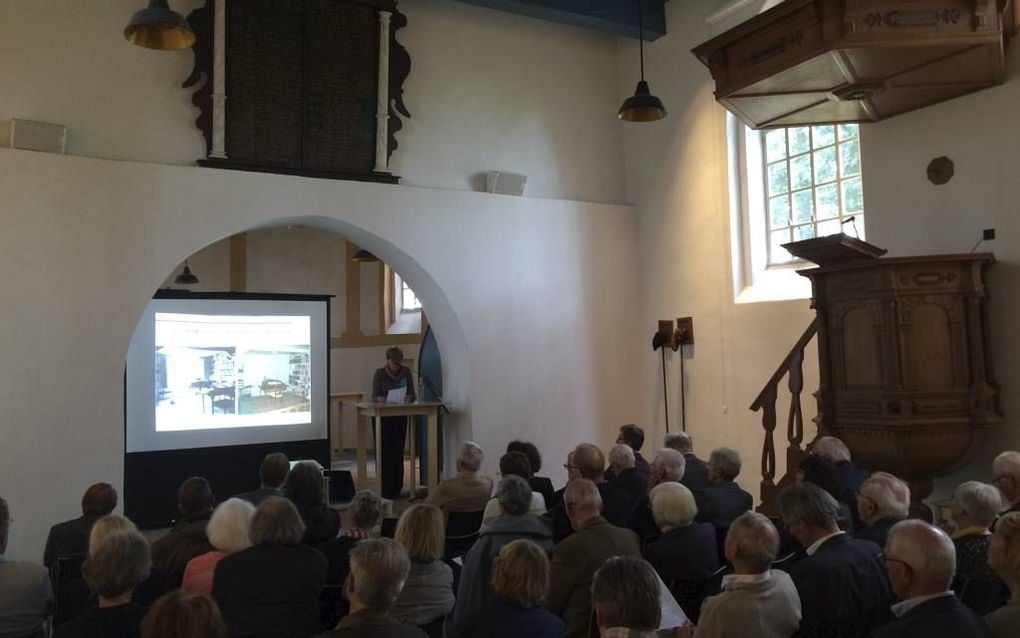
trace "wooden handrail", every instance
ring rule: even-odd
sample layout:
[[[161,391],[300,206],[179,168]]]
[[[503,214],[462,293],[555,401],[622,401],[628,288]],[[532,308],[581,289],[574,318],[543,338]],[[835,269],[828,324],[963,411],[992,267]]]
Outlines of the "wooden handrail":
[[[817,317],[810,324],[783,361],[778,367],[750,407],[750,411],[757,411],[762,408],[762,403],[770,386],[775,386],[787,372],[794,356],[799,352],[801,357],[803,356],[803,351],[806,346],[817,333]]]

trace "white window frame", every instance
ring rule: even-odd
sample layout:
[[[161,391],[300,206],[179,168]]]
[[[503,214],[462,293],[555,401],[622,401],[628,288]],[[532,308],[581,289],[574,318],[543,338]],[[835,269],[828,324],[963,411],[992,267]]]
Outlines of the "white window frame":
[[[397,311],[397,315],[412,313],[422,313],[421,301],[413,290],[398,274],[394,272],[394,306]],[[415,307],[404,307],[404,293],[405,289],[410,292],[417,304]]]

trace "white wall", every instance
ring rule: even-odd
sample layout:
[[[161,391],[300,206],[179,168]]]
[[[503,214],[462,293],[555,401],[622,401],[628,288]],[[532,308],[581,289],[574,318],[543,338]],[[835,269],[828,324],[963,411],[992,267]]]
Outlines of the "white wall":
[[[491,169],[527,173],[527,196],[616,203],[624,201],[620,129],[614,116],[620,97],[609,79],[615,64],[615,39],[611,36],[443,0],[401,0],[399,7],[409,20],[398,36],[411,55],[412,70],[403,90],[411,116],[397,136],[399,147],[391,159],[393,170],[408,184],[470,191],[475,174]],[[87,156],[186,165],[205,155],[205,143],[193,123],[197,115],[189,91],[179,88],[194,64],[191,51],[157,52],[130,45],[121,34],[133,12],[145,4],[137,0],[82,2],[78,0],[3,0],[0,11],[0,120],[12,117],[57,122],[69,127],[68,153]],[[199,0],[176,0],[171,6],[184,15],[204,3]]]
[[[76,513],[82,487],[106,479],[121,487],[123,446],[122,377],[127,343],[150,296],[182,258],[215,241],[261,225],[304,224],[339,233],[390,262],[419,294],[436,333],[444,363],[445,396],[457,414],[449,421],[449,445],[469,435],[490,451],[486,467],[491,470],[508,438],[522,436],[540,442],[554,480],[563,480],[558,462],[578,440],[611,441],[616,425],[630,419],[637,370],[634,366],[637,294],[636,224],[631,208],[448,191],[67,157],[0,149],[0,226],[0,271],[12,273],[0,286],[6,305],[0,332],[0,484],[17,520],[9,552],[12,556],[39,559],[47,527]]]
[[[711,74],[688,51],[713,35],[704,18],[724,3],[712,0],[667,4],[668,36],[645,48],[648,81],[670,110],[667,120],[625,128],[628,199],[636,204],[639,215],[639,270],[642,275],[642,328],[651,336],[656,320],[693,315],[697,342],[687,366],[689,423],[699,453],[706,454],[717,445],[733,445],[743,454],[745,466],[740,482],[757,497],[762,439],[760,415],[746,410],[813,316],[808,300],[733,304],[728,213],[725,111],[714,101]],[[1017,415],[1020,411],[1020,341],[1011,328],[1020,306],[1020,221],[1016,213],[1012,173],[1020,157],[1020,47],[1014,43],[1007,62],[1013,69],[1007,85],[861,128],[868,240],[890,249],[890,255],[967,252],[984,227],[996,226],[1000,237],[990,248],[999,258],[990,275],[993,343],[997,376],[1002,388],[1006,418],[968,471],[939,482],[942,493],[965,476],[991,479],[987,463],[997,450],[1020,447]],[[651,423],[661,432],[661,383],[658,359],[648,350],[643,358],[645,405],[655,415]],[[935,187],[925,180],[925,167],[931,158],[944,154],[955,160],[957,175],[947,186]],[[620,47],[620,90],[633,89],[637,43],[623,41]],[[805,363],[807,393],[817,389],[817,355],[813,344]],[[777,444],[781,477],[787,403],[780,402]],[[670,355],[671,410],[677,409],[678,359]],[[804,398],[806,417],[814,416],[814,402],[809,393]]]

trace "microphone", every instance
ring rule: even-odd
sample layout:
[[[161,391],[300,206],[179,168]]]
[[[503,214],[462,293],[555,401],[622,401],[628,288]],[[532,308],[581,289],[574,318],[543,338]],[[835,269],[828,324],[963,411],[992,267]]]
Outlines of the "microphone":
[[[855,216],[850,216],[841,221],[840,225],[841,227],[849,223],[852,225],[854,232],[857,238],[860,239],[859,232],[856,226],[855,221]]]

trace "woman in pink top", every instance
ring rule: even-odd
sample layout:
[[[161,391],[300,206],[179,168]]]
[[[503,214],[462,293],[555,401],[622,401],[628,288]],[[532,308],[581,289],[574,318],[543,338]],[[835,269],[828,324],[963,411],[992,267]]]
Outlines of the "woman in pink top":
[[[251,546],[249,535],[249,526],[255,510],[251,504],[238,498],[231,498],[216,507],[207,526],[207,537],[214,550],[198,556],[188,562],[183,576],[182,589],[189,592],[211,595],[214,572],[217,564],[223,557]]]

